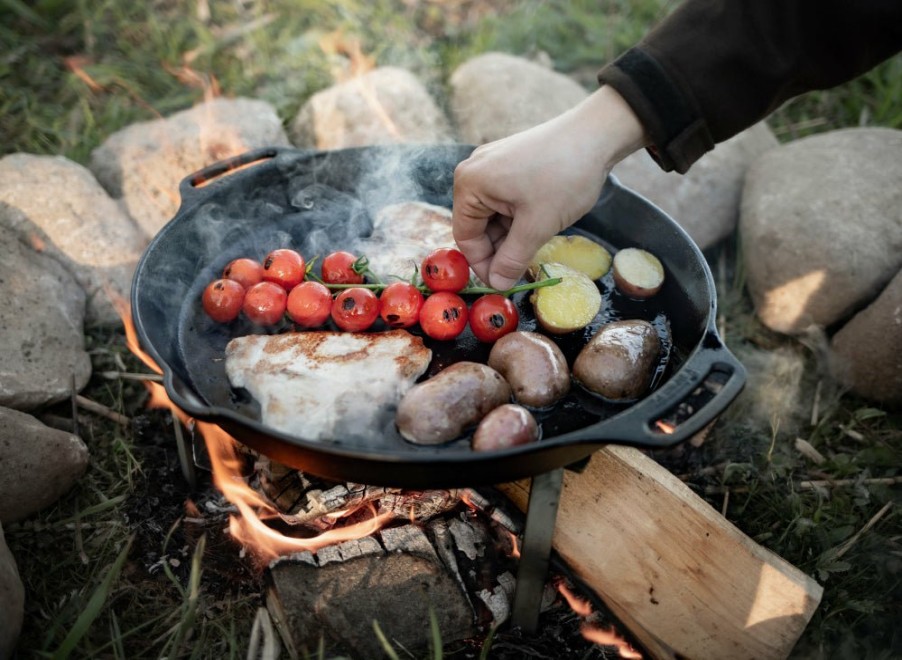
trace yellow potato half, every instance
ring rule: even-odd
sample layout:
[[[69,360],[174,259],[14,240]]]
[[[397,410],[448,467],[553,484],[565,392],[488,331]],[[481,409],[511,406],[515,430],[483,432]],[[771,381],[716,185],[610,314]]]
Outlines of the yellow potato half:
[[[557,263],[545,263],[543,272],[539,271],[538,280],[559,277],[563,280],[556,285],[535,289],[530,298],[533,305],[539,325],[548,332],[554,334],[563,334],[581,329],[590,324],[600,310],[602,299],[598,287],[586,274],[565,265]]]
[[[603,246],[583,236],[577,235],[563,236],[559,235],[553,237],[539,249],[529,266],[528,271],[532,279],[536,278],[541,263],[560,263],[583,273],[593,280],[598,279],[605,275],[611,267],[612,256]]]

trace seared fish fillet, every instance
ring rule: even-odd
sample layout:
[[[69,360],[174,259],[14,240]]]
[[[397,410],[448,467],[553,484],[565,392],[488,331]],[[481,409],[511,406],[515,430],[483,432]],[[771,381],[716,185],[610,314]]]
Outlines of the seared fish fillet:
[[[358,244],[358,251],[369,258],[369,269],[385,281],[393,280],[389,276],[394,275],[406,280],[410,279],[424,257],[438,247],[455,247],[452,231],[451,211],[444,207],[414,201],[398,203],[384,207],[375,217],[372,236]]]
[[[274,335],[251,335],[231,340],[226,348],[226,371],[232,387],[245,387],[260,404],[263,424],[278,430],[313,440],[379,439],[393,423],[394,412],[402,396],[427,369],[431,358],[431,352],[420,339],[401,329],[379,333],[305,332]]]

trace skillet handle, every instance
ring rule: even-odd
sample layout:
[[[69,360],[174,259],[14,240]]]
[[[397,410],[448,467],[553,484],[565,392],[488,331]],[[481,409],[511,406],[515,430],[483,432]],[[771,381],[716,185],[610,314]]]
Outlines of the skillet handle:
[[[667,387],[657,391],[619,415],[608,419],[599,426],[599,433],[593,439],[648,448],[669,447],[689,439],[717,418],[736,397],[745,385],[746,371],[743,365],[724,345],[714,329],[709,327],[698,351],[694,353],[670,380]]]
[[[224,175],[253,163],[274,158],[282,149],[278,147],[262,147],[217,162],[207,166],[185,177],[179,184],[179,192],[184,208],[194,197],[198,196],[201,188],[213,180]]]

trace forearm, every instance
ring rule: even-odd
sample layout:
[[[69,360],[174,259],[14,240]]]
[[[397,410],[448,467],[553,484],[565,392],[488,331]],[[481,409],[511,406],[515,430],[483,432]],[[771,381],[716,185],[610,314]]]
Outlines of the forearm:
[[[827,88],[850,80],[902,48],[902,3],[898,0],[715,0],[687,0],[640,43],[599,73],[599,81],[617,88],[646,125],[654,145],[653,153],[665,169],[684,171],[707,150],[763,118],[789,98],[810,90]]]

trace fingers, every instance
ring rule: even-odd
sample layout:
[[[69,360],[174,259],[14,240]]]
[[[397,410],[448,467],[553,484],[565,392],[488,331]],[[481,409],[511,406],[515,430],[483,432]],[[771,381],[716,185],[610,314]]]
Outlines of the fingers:
[[[541,227],[529,213],[521,211],[514,222],[509,225],[510,229],[497,246],[495,253],[491,260],[487,282],[490,286],[500,290],[505,290],[513,287],[523,275],[534,255],[550,236],[546,236]]]

